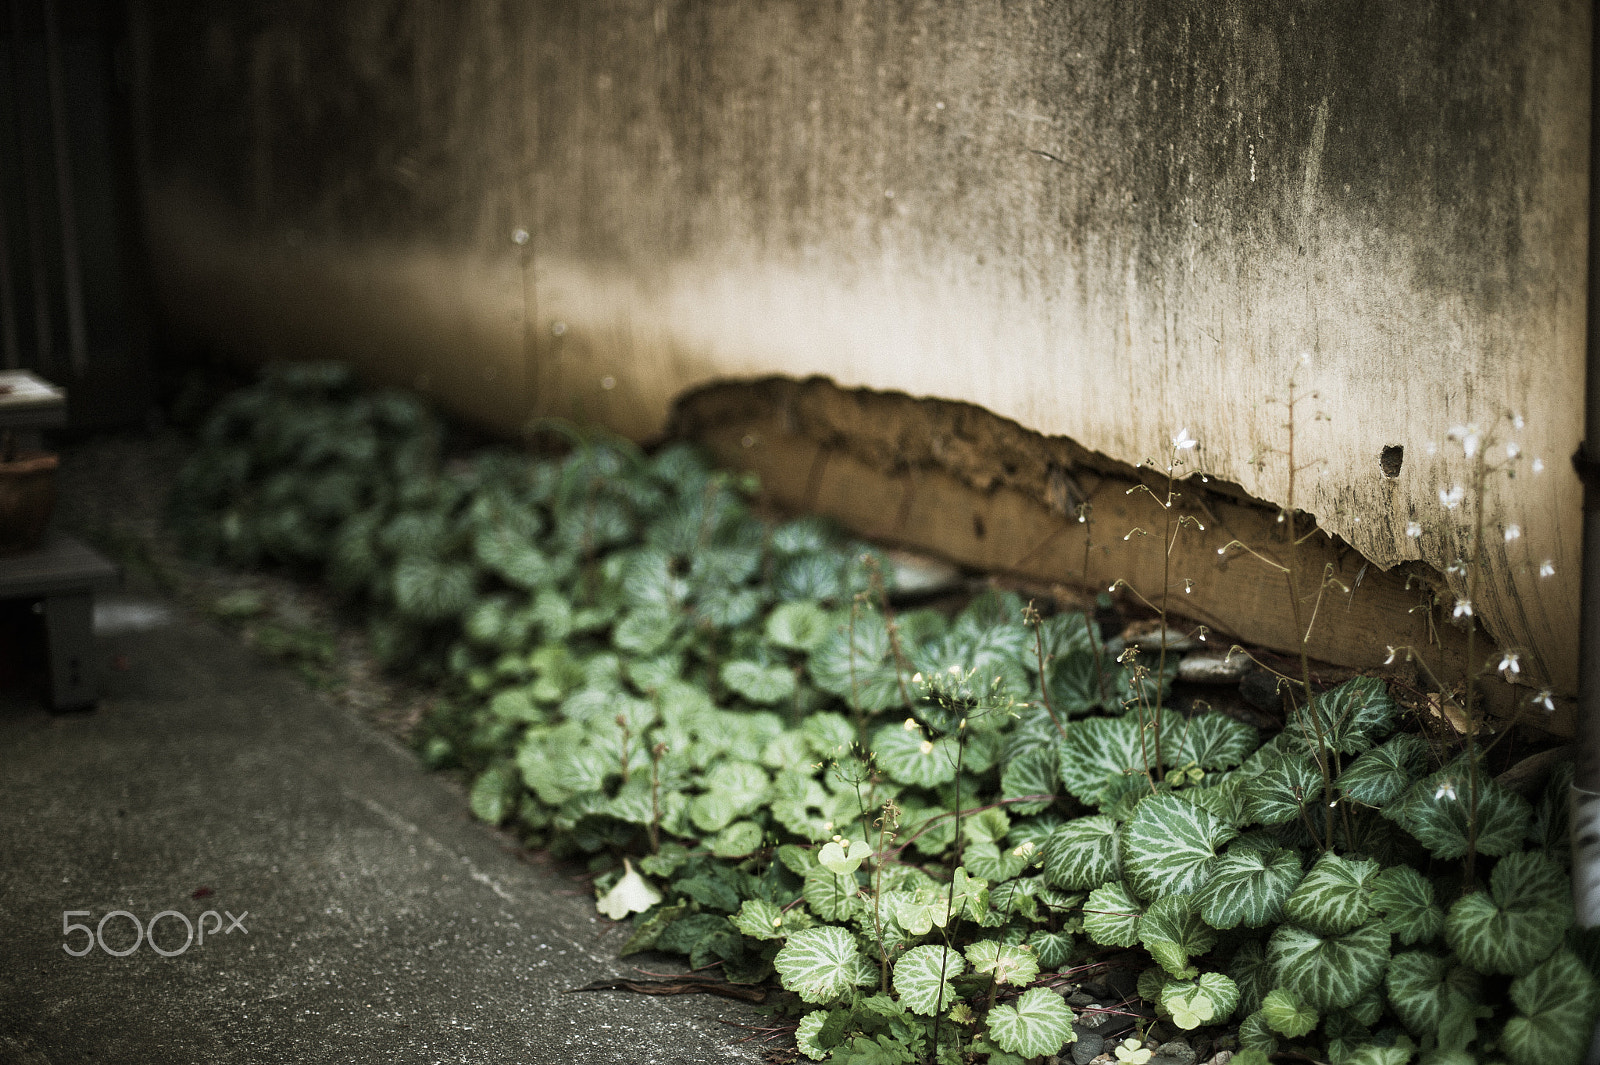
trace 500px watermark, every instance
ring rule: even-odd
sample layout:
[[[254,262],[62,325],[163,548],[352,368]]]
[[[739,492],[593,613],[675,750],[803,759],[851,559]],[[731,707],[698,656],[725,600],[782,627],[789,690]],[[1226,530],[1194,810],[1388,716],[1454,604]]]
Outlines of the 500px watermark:
[[[78,950],[69,941],[62,944],[63,951],[74,957],[84,957],[98,945],[103,952],[114,957],[122,957],[132,954],[146,941],[152,950],[164,957],[180,956],[193,944],[203,945],[208,932],[214,937],[219,931],[226,936],[236,930],[248,935],[243,919],[248,916],[248,910],[236,917],[226,910],[221,914],[214,910],[205,911],[198,918],[198,937],[195,926],[186,915],[174,910],[161,911],[150,918],[147,924],[142,924],[134,914],[125,910],[113,910],[102,916],[95,928],[71,920],[76,917],[92,917],[92,911],[63,911],[63,936],[70,939],[77,932],[83,933],[87,939]],[[125,918],[137,933],[132,945],[121,949],[114,949],[106,943],[105,932],[107,923],[114,918]],[[164,918],[171,918],[183,924],[186,934],[183,944],[175,949],[167,949],[158,944],[155,937],[156,925]],[[207,918],[215,922],[208,931]],[[224,928],[223,913],[230,922]]]

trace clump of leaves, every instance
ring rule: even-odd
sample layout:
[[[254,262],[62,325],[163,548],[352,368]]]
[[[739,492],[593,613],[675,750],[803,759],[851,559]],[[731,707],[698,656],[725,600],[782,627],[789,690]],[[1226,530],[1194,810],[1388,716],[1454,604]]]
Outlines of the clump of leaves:
[[[468,772],[472,810],[538,844],[594,862],[602,907],[635,922],[627,949],[676,952],[737,982],[776,979],[801,1003],[796,1043],[806,1057],[840,1063],[985,1060],[1010,1065],[1058,1054],[1074,1039],[1073,1012],[1056,989],[1109,964],[1141,964],[1140,993],[1162,1020],[1184,1031],[1227,1025],[1247,1056],[1284,1048],[1330,1062],[1496,1059],[1519,1065],[1577,1062],[1596,1008],[1596,981],[1569,942],[1568,856],[1546,817],[1478,772],[1474,812],[1459,799],[1474,765],[1398,730],[1400,715],[1381,682],[1362,677],[1305,701],[1275,738],[1217,712],[1181,714],[1167,704],[1168,668],[1105,645],[1094,623],[1076,613],[1041,618],[1010,593],[988,591],[955,615],[893,609],[885,560],[816,518],[771,525],[749,512],[751,485],[675,445],[647,457],[622,441],[578,435],[559,459],[490,451],[442,465],[433,421],[411,399],[359,393],[340,371],[283,370],[217,408],[176,503],[196,548],[243,563],[274,561],[318,571],[368,617],[373,643],[389,662],[439,677],[445,693],[418,740],[429,763]],[[1469,849],[1496,865],[1469,889],[1455,870]],[[1539,809],[1559,809],[1559,780]]]

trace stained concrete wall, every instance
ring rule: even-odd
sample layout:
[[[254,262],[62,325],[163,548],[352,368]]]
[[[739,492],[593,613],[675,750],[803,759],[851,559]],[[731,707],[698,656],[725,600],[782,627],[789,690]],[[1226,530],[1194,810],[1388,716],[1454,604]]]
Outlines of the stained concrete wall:
[[[1488,479],[1485,580],[1475,609],[1502,645],[1521,648],[1535,683],[1575,689],[1580,491],[1567,463],[1581,432],[1589,6],[1576,0],[1420,0],[1406,4],[1166,0],[944,4],[935,2],[370,0],[217,5],[136,0],[147,124],[147,200],[155,269],[173,321],[198,336],[251,353],[341,353],[504,429],[535,411],[595,418],[641,437],[660,431],[676,396],[710,381],[782,374],[968,402],[1123,463],[1165,459],[1179,428],[1198,438],[1199,467],[1274,505],[1293,504],[1381,569],[1413,561],[1441,574],[1469,552],[1469,506],[1444,509],[1439,492],[1469,480],[1472,466],[1444,432],[1468,422],[1522,450],[1514,471]],[[1297,391],[1292,499],[1284,401],[1291,378]],[[1404,448],[1397,477],[1379,468],[1385,447]]]

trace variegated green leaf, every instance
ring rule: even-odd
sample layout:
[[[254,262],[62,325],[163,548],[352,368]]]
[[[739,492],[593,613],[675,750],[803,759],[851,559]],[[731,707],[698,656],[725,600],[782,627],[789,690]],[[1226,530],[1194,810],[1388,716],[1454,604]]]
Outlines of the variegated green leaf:
[[[849,993],[856,985],[865,964],[854,937],[848,930],[834,925],[823,925],[795,932],[778,952],[773,961],[783,987],[811,1004],[828,1002]]]
[[[1219,712],[1203,712],[1188,718],[1180,751],[1171,755],[1163,748],[1163,759],[1169,765],[1183,765],[1191,762],[1208,771],[1224,770],[1240,765],[1260,744],[1259,730]]]
[[[1088,890],[1119,876],[1117,823],[1108,816],[1090,816],[1071,821],[1056,830],[1044,844],[1044,869],[1046,877],[1052,884],[1071,890]]]
[[[1340,934],[1365,923],[1372,910],[1371,896],[1380,868],[1376,862],[1348,859],[1326,852],[1317,861],[1287,901],[1285,911],[1288,920],[1319,934]]]
[[[1075,720],[1068,724],[1066,739],[1060,744],[1059,769],[1061,782],[1070,793],[1088,805],[1104,806],[1121,794],[1120,784],[1129,777],[1143,777],[1148,767],[1153,770],[1156,763],[1155,735],[1152,728],[1142,729],[1138,713],[1129,713],[1119,717],[1094,717]],[[1181,720],[1174,714],[1162,713],[1164,735],[1177,736],[1176,722]]]
[[[1129,947],[1139,942],[1138,924],[1143,911],[1142,906],[1125,884],[1118,881],[1106,884],[1092,891],[1084,905],[1083,916],[1084,929],[1095,942],[1105,946]]]
[[[855,876],[839,876],[819,865],[806,874],[802,891],[806,904],[815,915],[825,921],[843,921],[855,914],[860,905],[858,898],[858,885]]]
[[[1422,951],[1400,953],[1391,960],[1385,980],[1389,1001],[1395,1013],[1411,1032],[1419,1038],[1437,1033],[1446,1012],[1458,1003],[1475,1004],[1481,996],[1480,979],[1476,973],[1452,957],[1445,957]]]
[[[1033,952],[1043,970],[1052,971],[1059,969],[1071,956],[1073,944],[1072,934],[1065,932],[1054,932],[1041,928],[1030,934],[1026,942]]]
[[[1425,739],[1408,733],[1402,733],[1359,757],[1345,769],[1336,782],[1336,786],[1346,800],[1376,807],[1386,804],[1404,792],[1425,771],[1428,749]]]
[[[1382,808],[1382,814],[1413,834],[1436,858],[1453,859],[1466,855],[1468,845],[1470,792],[1468,763],[1461,757],[1442,769],[1414,783],[1397,800]],[[1527,801],[1494,782],[1485,771],[1480,770],[1478,782],[1477,854],[1494,856],[1507,855],[1520,848],[1532,813]]]
[[[1306,929],[1285,923],[1275,931],[1268,943],[1268,957],[1277,972],[1279,984],[1292,991],[1318,1010],[1350,1006],[1381,979],[1389,958],[1389,933],[1380,926],[1369,925],[1341,935],[1320,936]]]
[[[907,728],[900,724],[885,725],[874,734],[871,746],[879,764],[896,782],[928,788],[955,780],[958,754],[956,742],[950,736],[931,741],[911,718],[913,728]]]
[[[1598,998],[1595,980],[1580,960],[1568,951],[1562,950],[1528,973],[1512,982],[1509,994],[1521,1013],[1507,1022],[1501,1037],[1501,1045],[1514,1065],[1575,1065],[1582,1060],[1593,1031]]]
[[[1239,1001],[1239,991],[1234,982],[1222,973],[1207,972],[1195,980],[1173,981],[1165,984],[1160,993],[1160,1003],[1180,1029],[1191,1030],[1206,1024],[1219,1023],[1232,1014]]]
[[[893,973],[893,986],[904,1006],[913,1012],[930,1016],[949,1006],[955,1000],[948,981],[964,971],[966,962],[960,952],[941,945],[925,945],[910,949],[895,963]]]
[[[1007,810],[1017,816],[1028,816],[1039,813],[1051,805],[1057,790],[1057,750],[1052,745],[1028,750],[1008,760],[1003,766],[1001,778],[1003,800],[1007,801]],[[1031,796],[1045,797],[1022,802],[1014,801]]]
[[[1216,859],[1218,849],[1237,835],[1237,830],[1210,812],[1171,795],[1158,795],[1141,803],[1134,815],[1123,828],[1123,864],[1128,880],[1142,897],[1193,892],[1204,884]]]
[[[1217,933],[1202,921],[1190,897],[1185,895],[1166,895],[1154,900],[1139,921],[1138,932],[1140,942],[1171,975],[1186,979],[1193,975],[1190,958],[1207,952],[1215,945]]]
[[[1244,785],[1247,813],[1250,820],[1265,825],[1275,825],[1300,820],[1306,807],[1318,805],[1323,793],[1323,781],[1316,763],[1312,759],[1301,757],[1285,757],[1275,761]]]
[[[829,1055],[830,1051],[822,1047],[816,1040],[818,1034],[829,1017],[830,1010],[816,1010],[807,1014],[799,1022],[795,1035],[797,1049],[811,1059],[817,1061],[824,1061]]]
[[[1240,1025],[1239,1036],[1239,1045],[1244,1054],[1260,1053],[1259,1061],[1266,1061],[1266,1055],[1276,1052],[1280,1043],[1275,1033],[1267,1023],[1264,1012],[1259,1010],[1246,1016]],[[1243,1055],[1236,1055],[1236,1059],[1243,1058]]]
[[[1434,887],[1410,866],[1397,866],[1383,871],[1375,881],[1371,898],[1374,911],[1383,914],[1385,927],[1397,936],[1403,945],[1431,941],[1443,930],[1445,914],[1435,901]]]
[[[783,666],[764,666],[754,661],[734,660],[724,664],[720,671],[721,680],[730,689],[753,703],[767,705],[782,703],[793,698],[796,687],[794,672]]]
[[[1261,1009],[1262,1018],[1266,1025],[1275,1031],[1290,1038],[1299,1038],[1309,1033],[1321,1021],[1318,1012],[1295,993],[1284,988],[1278,988],[1265,995]]]
[[[1291,715],[1285,730],[1306,747],[1332,749],[1348,755],[1359,754],[1371,748],[1377,740],[1393,729],[1398,711],[1382,679],[1368,677],[1357,677],[1334,688],[1316,695],[1308,711],[1304,709]]]
[[[1489,892],[1479,891],[1463,896],[1452,906],[1445,921],[1445,937],[1451,948],[1478,971],[1516,975],[1527,973],[1556,950],[1572,920],[1569,882],[1563,868],[1553,859],[1537,852],[1524,852],[1503,857],[1492,873]]]
[[[1046,988],[1035,988],[1023,993],[1014,1004],[998,1004],[988,1014],[987,1022],[990,1039],[1002,1049],[1025,1058],[1034,1058],[1057,1054],[1067,1043],[1077,1039],[1072,1027],[1073,1015],[1058,994]]]
[[[1031,949],[1021,945],[1004,944],[994,940],[980,940],[967,947],[965,952],[974,972],[991,975],[997,984],[1017,986],[1025,986],[1036,978],[1039,972],[1039,962]]]
[[[962,855],[962,862],[972,875],[996,882],[1007,881],[1019,875],[1026,867],[1030,859],[1027,855],[1016,855],[1015,848],[1003,849],[991,842],[967,844]]]
[[[767,940],[784,938],[787,933],[783,926],[785,917],[779,907],[770,901],[758,899],[747,899],[742,902],[740,912],[731,919],[741,933],[754,939]]]
[[[1236,845],[1213,866],[1210,878],[1195,894],[1195,900],[1206,922],[1218,929],[1229,929],[1239,925],[1261,927],[1281,920],[1286,902],[1301,879],[1303,871],[1297,853],[1281,848],[1258,851],[1240,848]]]
[[[1260,1007],[1265,995],[1276,986],[1276,976],[1267,958],[1265,947],[1259,940],[1247,940],[1238,946],[1227,966],[1227,974],[1234,980],[1240,991],[1242,1009],[1246,1014],[1256,1012]]]

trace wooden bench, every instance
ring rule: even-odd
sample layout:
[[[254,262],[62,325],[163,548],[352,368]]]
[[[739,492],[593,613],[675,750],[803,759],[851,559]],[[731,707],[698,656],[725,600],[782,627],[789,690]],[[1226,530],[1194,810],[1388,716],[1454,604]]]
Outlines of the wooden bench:
[[[121,576],[116,566],[73,537],[52,530],[39,550],[0,558],[0,599],[34,599],[44,620],[47,639],[52,706],[58,710],[89,707],[97,701],[97,663],[94,653],[93,592],[118,586]]]

